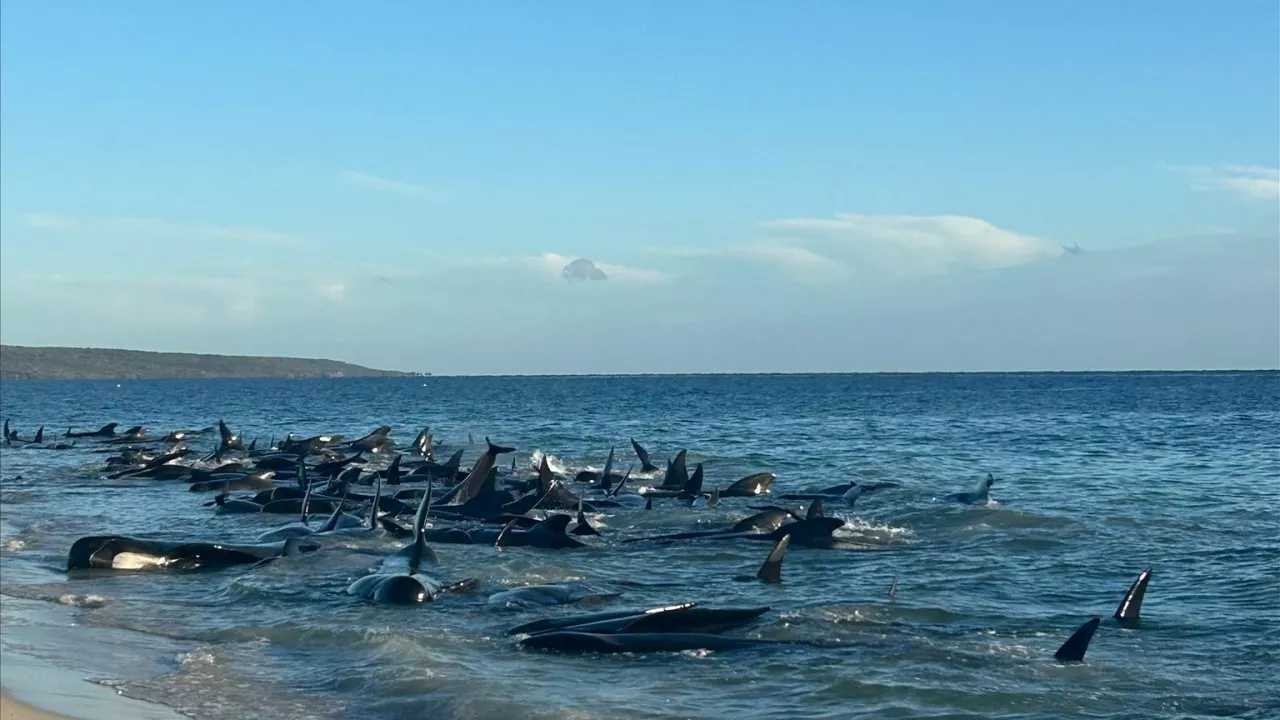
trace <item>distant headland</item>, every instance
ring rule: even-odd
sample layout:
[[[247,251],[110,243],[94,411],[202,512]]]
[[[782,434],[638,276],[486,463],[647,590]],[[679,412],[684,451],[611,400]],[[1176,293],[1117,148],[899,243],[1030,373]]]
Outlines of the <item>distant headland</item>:
[[[379,370],[333,360],[317,359],[155,352],[113,349],[0,345],[0,380],[41,379],[88,379],[105,380],[130,379],[257,378],[411,377],[427,375],[422,373]]]

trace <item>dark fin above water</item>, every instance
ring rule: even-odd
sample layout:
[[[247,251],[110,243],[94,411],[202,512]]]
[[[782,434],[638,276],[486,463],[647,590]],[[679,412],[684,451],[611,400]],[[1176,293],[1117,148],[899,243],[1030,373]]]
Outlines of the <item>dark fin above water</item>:
[[[638,443],[632,438],[630,441],[635,452],[642,465],[642,472],[650,472],[657,471],[659,468],[652,464],[648,452]]]
[[[630,466],[626,472],[621,478],[617,485],[615,485],[613,489],[607,493],[607,497],[616,497],[623,488],[629,478],[634,466]]]
[[[377,520],[382,494],[382,486],[381,475],[374,473],[375,493],[371,506],[369,524],[369,529],[371,532],[376,530],[378,526]],[[400,455],[397,455],[393,461],[392,465],[396,468],[396,476],[398,479],[398,466],[400,459]]]
[[[1140,617],[1141,608],[1152,573],[1152,568],[1147,568],[1141,573],[1128,590],[1117,609],[1113,617],[1122,625],[1126,627],[1137,627]]]
[[[777,543],[757,573],[758,578],[769,584],[781,583],[781,571],[783,559],[790,540],[790,535],[784,535]]]
[[[42,425],[38,430],[36,434],[33,439],[33,443],[40,444],[44,442],[44,428]]]
[[[704,473],[702,464],[698,463],[695,467],[694,473],[689,477],[684,486],[682,496],[690,498],[697,498],[702,492]]]
[[[1059,649],[1054,655],[1055,659],[1061,662],[1082,662],[1092,639],[1101,621],[1100,617],[1094,617],[1078,628]]]
[[[509,534],[516,525],[516,520],[511,520],[501,530],[496,538],[494,545],[495,548],[500,548],[505,547],[507,538]]]
[[[888,595],[891,598],[895,597],[898,586],[898,579],[896,575],[895,575],[892,580]]]
[[[599,535],[600,533],[590,525],[585,515],[583,507],[583,501],[579,497],[579,504],[576,521],[576,525],[570,534],[582,536],[593,535]]]
[[[487,453],[496,457],[497,455],[511,453],[515,452],[518,449],[514,447],[495,445],[486,435],[485,441],[488,446]]]
[[[649,511],[653,509],[653,497],[647,497],[645,507],[644,505],[644,510]]]
[[[339,519],[343,512],[343,507],[346,501],[350,485],[345,483],[342,488],[341,496],[338,502],[334,504],[333,511],[328,519],[318,532],[331,532],[337,529]]]
[[[819,499],[815,499],[811,504],[806,514],[805,519],[812,519],[824,517],[825,509],[823,500]]]
[[[399,485],[401,476],[400,466],[402,455],[397,454],[392,461],[386,472],[387,481],[387,485],[392,486]]]
[[[673,460],[669,461],[665,476],[660,489],[681,489],[686,485],[689,479],[686,463],[687,451],[682,449]]]

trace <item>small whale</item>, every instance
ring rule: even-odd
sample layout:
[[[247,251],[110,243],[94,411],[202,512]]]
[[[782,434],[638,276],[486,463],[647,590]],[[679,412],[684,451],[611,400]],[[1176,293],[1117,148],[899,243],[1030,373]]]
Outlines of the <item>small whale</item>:
[[[115,430],[118,426],[117,422],[108,423],[97,430],[81,432],[73,432],[69,427],[64,437],[70,438],[93,437],[111,437],[115,435]],[[7,420],[6,422],[6,432],[7,430]]]
[[[514,531],[514,523],[509,523],[504,527],[495,540],[495,547],[534,547],[548,549],[562,549],[584,547],[583,543],[566,534],[568,524],[574,518],[565,514],[553,514],[528,530]]]
[[[728,487],[719,491],[720,497],[755,497],[767,493],[770,485],[777,477],[771,472],[762,472],[750,475],[735,482]]]
[[[72,546],[68,555],[67,570],[105,569],[120,570],[170,570],[189,571],[221,568],[243,564],[252,564],[285,556],[292,556],[317,550],[321,546],[291,538],[282,542],[248,545],[236,545],[206,542],[176,542],[139,539],[122,535],[80,537]]]
[[[616,592],[604,592],[584,583],[570,582],[525,586],[496,593],[489,598],[489,604],[513,607],[547,606],[562,605],[585,601],[594,601],[611,599],[622,595]]]
[[[768,645],[785,644],[781,641],[734,638],[702,633],[645,633],[603,634],[567,631],[554,631],[530,636],[519,641],[522,646],[538,649],[575,652],[619,653],[674,652],[697,650],[721,651]]]
[[[975,491],[954,493],[947,496],[949,500],[967,504],[985,504],[989,502],[990,498],[990,488],[995,482],[994,477],[989,473],[979,484],[978,488]]]
[[[485,485],[490,483],[490,471],[495,469],[496,460],[499,455],[514,452],[517,448],[494,445],[486,436],[487,448],[485,454],[478,459],[472,469],[460,485],[452,500],[452,504],[461,505],[480,493]]]

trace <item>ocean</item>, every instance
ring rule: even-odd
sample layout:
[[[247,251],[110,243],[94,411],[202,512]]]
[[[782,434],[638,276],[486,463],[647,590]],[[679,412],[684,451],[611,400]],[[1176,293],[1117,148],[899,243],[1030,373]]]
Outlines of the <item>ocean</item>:
[[[574,550],[436,545],[445,577],[477,577],[480,589],[411,608],[373,605],[346,594],[346,587],[405,541],[359,537],[259,568],[193,573],[117,573],[70,579],[64,569],[71,542],[91,533],[244,542],[293,518],[276,515],[217,515],[181,481],[104,479],[104,458],[89,439],[63,451],[14,446],[0,449],[0,589],[4,647],[75,671],[124,694],[200,718],[1127,718],[1280,718],[1280,372],[1140,373],[402,378],[386,379],[9,382],[0,386],[0,413],[23,433],[142,424],[157,436],[176,428],[205,428],[222,419],[246,438],[340,432],[352,439],[386,423],[402,447],[429,425],[444,454],[463,446],[469,466],[485,436],[516,448],[520,474],[543,456],[570,478],[580,469],[599,469],[613,446],[622,471],[635,462],[633,436],[660,462],[687,447],[690,467],[703,463],[709,488],[761,471],[775,472],[774,495],[854,481],[898,484],[862,495],[853,508],[830,507],[858,549],[789,549],[778,586],[737,580],[754,573],[772,546],[757,542],[620,543],[620,539],[729,524],[772,500],[726,498],[710,509],[657,501],[653,511],[616,509],[590,516],[603,535]],[[724,651],[620,655],[555,654],[521,648],[506,629],[539,616],[675,604],[772,608],[738,636],[804,642]],[[1110,617],[1130,583],[1148,566],[1154,570],[1138,630],[1103,622],[1083,664],[1057,664],[1052,653],[1090,616]],[[583,605],[531,610],[489,601],[490,595],[519,585],[578,580],[622,596]],[[989,472],[997,479],[988,505],[955,504],[946,495],[972,489]],[[635,485],[654,485],[661,478],[633,473]]]

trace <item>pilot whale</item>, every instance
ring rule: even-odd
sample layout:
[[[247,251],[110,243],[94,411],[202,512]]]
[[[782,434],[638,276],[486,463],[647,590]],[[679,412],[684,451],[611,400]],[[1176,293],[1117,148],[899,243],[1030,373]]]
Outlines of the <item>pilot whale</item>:
[[[320,545],[293,538],[275,543],[240,545],[205,542],[182,542],[141,539],[116,535],[83,537],[74,542],[68,554],[67,570],[107,569],[116,570],[173,570],[188,571],[206,569],[216,569],[243,564],[251,564],[280,557],[298,555],[319,549]]]

